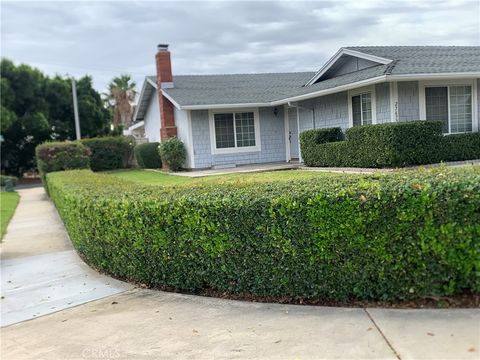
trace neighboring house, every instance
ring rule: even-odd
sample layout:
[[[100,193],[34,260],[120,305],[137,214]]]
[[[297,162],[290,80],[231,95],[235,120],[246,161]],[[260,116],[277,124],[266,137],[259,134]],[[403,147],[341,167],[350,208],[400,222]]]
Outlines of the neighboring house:
[[[146,77],[134,117],[137,128],[142,127],[149,141],[158,141],[173,136],[180,137],[188,150],[187,168],[225,167],[244,164],[301,160],[298,137],[300,132],[313,128],[361,126],[367,124],[416,120],[443,120],[445,134],[479,131],[480,97],[480,47],[428,46],[390,46],[341,48],[318,72],[172,76],[168,45],[159,45],[156,57],[157,76]]]

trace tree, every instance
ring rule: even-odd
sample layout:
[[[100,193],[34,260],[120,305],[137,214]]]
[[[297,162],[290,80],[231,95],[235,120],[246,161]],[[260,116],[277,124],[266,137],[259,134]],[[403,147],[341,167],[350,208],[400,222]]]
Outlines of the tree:
[[[108,92],[105,96],[107,102],[111,108],[113,113],[113,117],[112,122],[115,127],[121,126],[126,127],[130,125],[134,111],[134,104],[136,93],[135,86],[136,88],[136,83],[132,80],[130,75],[126,74],[123,74],[118,77],[116,77],[108,84]]]
[[[21,176],[25,171],[35,168],[35,146],[47,140],[60,140],[75,139],[75,130],[71,86],[70,78],[58,76],[50,78],[38,70],[24,64],[16,66],[12,61],[3,58],[0,63],[1,75],[1,133],[2,137],[1,146],[2,157],[1,162],[2,173],[8,173]],[[92,78],[87,75],[77,80],[77,88],[82,137],[93,137],[108,134],[111,115],[110,111],[105,107],[100,95],[92,86]]]

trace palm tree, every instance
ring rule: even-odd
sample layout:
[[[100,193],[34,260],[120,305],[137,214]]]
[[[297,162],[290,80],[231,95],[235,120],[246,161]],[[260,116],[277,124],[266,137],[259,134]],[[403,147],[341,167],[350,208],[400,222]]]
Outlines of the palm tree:
[[[136,94],[136,83],[133,81],[131,76],[127,74],[123,74],[118,77],[113,78],[108,87],[108,93],[105,94],[107,104],[111,107],[113,114],[113,118],[112,122],[115,128],[121,125],[126,128],[130,125],[134,111],[135,106],[134,105]]]

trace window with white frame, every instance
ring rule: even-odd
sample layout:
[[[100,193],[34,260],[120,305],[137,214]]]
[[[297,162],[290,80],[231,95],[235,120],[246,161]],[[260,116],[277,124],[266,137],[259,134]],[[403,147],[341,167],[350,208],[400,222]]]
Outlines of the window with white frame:
[[[356,126],[372,124],[372,96],[370,92],[365,92],[367,93],[362,93],[351,97],[352,117],[352,122],[353,126]]]
[[[213,114],[214,139],[215,143],[215,149],[253,148],[257,146],[255,115],[253,111],[238,111],[233,112],[219,112]]]
[[[451,85],[449,86],[429,86],[425,88],[425,108],[426,120],[436,120],[443,121],[443,129],[444,133],[456,133],[471,132],[473,125],[472,98],[472,86],[468,85]]]

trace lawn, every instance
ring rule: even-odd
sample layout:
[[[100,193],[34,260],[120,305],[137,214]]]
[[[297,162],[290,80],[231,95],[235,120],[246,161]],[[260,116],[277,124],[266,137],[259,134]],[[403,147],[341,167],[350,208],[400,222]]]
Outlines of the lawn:
[[[272,181],[286,181],[298,179],[304,179],[329,176],[334,177],[342,175],[333,173],[315,172],[311,171],[291,170],[273,171],[257,173],[236,173],[225,175],[217,175],[193,178],[174,175],[157,171],[142,170],[136,169],[134,170],[122,170],[109,172],[109,174],[115,176],[128,180],[148,185],[164,185],[164,186],[189,184],[192,185],[199,183],[214,182],[228,183],[247,182],[254,180],[255,182]]]
[[[1,224],[0,235],[2,238],[6,231],[7,226],[14,212],[19,200],[19,195],[15,192],[0,192],[0,200]]]

